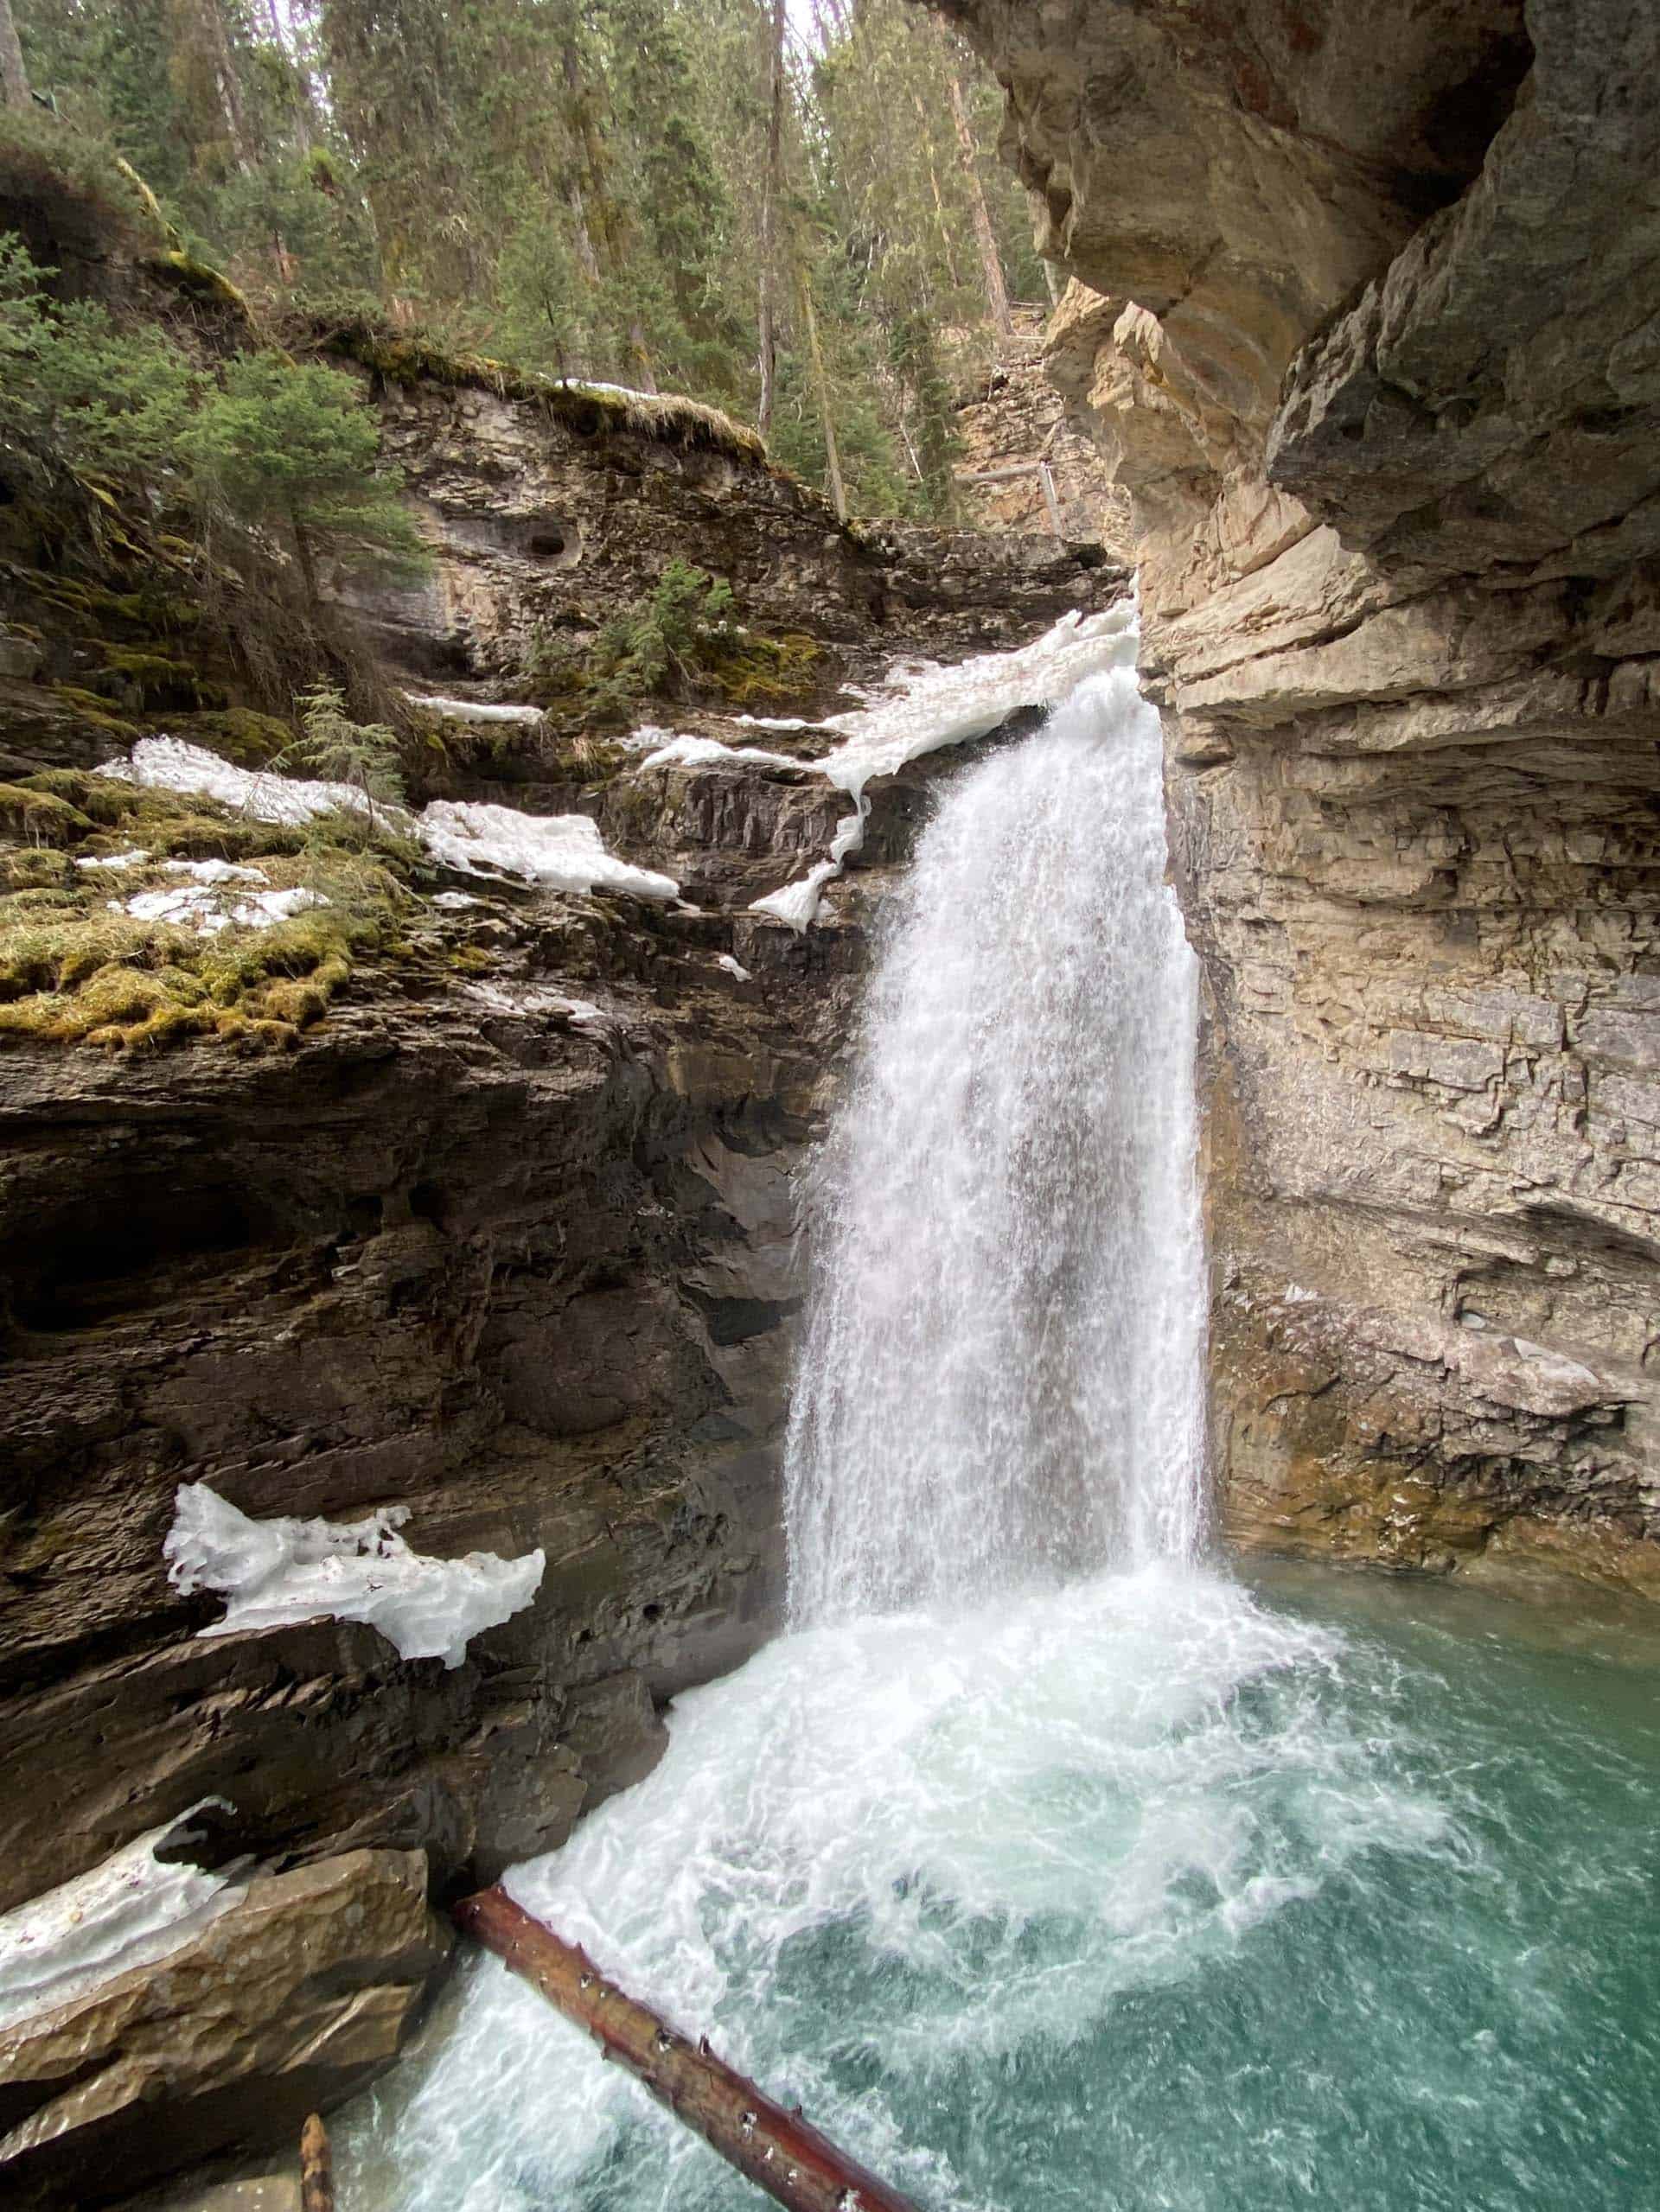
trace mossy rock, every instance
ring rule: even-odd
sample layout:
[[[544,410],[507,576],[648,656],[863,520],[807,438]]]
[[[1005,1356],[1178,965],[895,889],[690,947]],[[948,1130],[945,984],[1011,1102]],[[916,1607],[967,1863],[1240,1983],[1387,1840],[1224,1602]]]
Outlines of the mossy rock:
[[[62,683],[54,683],[48,687],[53,699],[99,732],[129,747],[137,742],[144,733],[136,724],[111,712],[111,701],[93,690]]]
[[[0,851],[0,893],[16,895],[44,891],[55,894],[73,884],[74,877],[73,864],[66,853],[46,847],[22,847]]]
[[[93,680],[93,694],[125,708],[130,712],[171,709],[190,711],[225,709],[227,697],[222,685],[202,677],[188,663],[167,655],[106,643],[100,645],[105,667]]]
[[[93,820],[67,799],[26,784],[0,784],[0,830],[29,843],[61,845],[76,843],[93,828]]]

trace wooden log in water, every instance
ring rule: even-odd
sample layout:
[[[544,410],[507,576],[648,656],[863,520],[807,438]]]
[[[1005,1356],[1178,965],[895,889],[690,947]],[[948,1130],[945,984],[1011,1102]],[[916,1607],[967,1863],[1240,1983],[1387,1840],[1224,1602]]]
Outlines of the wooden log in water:
[[[308,2118],[302,2132],[300,2154],[301,2177],[301,2212],[336,2212],[329,2140],[321,2116],[315,2113]]]
[[[459,1928],[496,1953],[552,2004],[593,2037],[605,2056],[622,2065],[654,2095],[750,2180],[793,2212],[916,2212],[913,2204],[834,2146],[796,2110],[785,2110],[712,2053],[705,2039],[693,2043],[605,1979],[579,1948],[568,1944],[496,1886],[463,1899],[452,1913]]]

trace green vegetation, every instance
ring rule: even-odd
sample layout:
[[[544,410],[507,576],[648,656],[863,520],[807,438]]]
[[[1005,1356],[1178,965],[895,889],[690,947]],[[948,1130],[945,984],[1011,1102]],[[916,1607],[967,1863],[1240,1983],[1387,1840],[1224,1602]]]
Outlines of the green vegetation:
[[[258,312],[271,327],[315,321],[362,325],[383,374],[436,356],[487,381],[540,374],[687,393],[723,420],[759,421],[777,458],[868,515],[948,512],[952,386],[985,360],[1010,296],[1044,296],[1023,193],[994,157],[1000,99],[957,37],[906,0],[815,0],[811,11],[758,0],[318,0],[279,11],[225,0],[14,0],[28,73],[63,116],[0,120],[0,181],[9,157],[39,185],[61,145],[60,218],[116,215],[182,296]],[[602,425],[639,403],[612,393],[579,400]],[[147,209],[132,170],[153,185],[160,210]]]
[[[319,561],[362,566],[372,557],[381,571],[419,571],[425,560],[412,518],[399,500],[399,478],[377,467],[378,430],[358,388],[338,373],[316,364],[297,365],[269,353],[238,356],[182,427],[173,450],[189,473],[191,495],[199,507],[220,511],[241,530],[278,532],[294,554],[309,612],[319,607]]]
[[[284,754],[276,764],[285,772],[295,771],[355,788],[365,800],[365,819],[373,826],[378,808],[402,806],[405,792],[398,733],[388,725],[356,724],[347,714],[343,695],[336,685],[320,685],[302,694],[298,701],[303,736]]]
[[[606,622],[586,653],[576,656],[552,647],[543,649],[533,671],[533,686],[554,714],[577,712],[587,722],[614,725],[630,719],[633,707],[644,698],[666,697],[689,702],[712,698],[731,706],[796,701],[808,686],[818,647],[802,634],[775,641],[739,622],[731,583],[677,558],[667,564],[649,596]]]
[[[321,818],[300,829],[255,821],[209,801],[72,770],[53,770],[0,788],[0,835],[16,840],[0,860],[0,1040],[25,1038],[136,1049],[213,1036],[245,1049],[288,1046],[323,1013],[362,956],[399,952],[411,857],[393,839],[367,844],[357,814]],[[114,910],[140,893],[179,887],[168,860],[220,860],[260,867],[265,881],[246,889],[306,889],[319,902],[259,929],[231,926],[216,934]],[[77,868],[75,862],[139,851],[144,861],[120,868]]]

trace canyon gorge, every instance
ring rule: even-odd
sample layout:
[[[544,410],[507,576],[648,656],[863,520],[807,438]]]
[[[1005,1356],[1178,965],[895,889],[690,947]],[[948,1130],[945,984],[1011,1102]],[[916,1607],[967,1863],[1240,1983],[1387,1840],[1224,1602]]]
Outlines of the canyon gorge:
[[[845,520],[714,411],[442,355],[367,320],[310,329],[303,351],[356,380],[430,560],[424,574],[327,581],[431,736],[400,834],[428,837],[390,926],[284,1033],[141,1045],[0,1035],[0,1267],[8,1480],[0,1563],[0,1919],[134,1849],[223,1877],[165,1960],[85,1969],[50,2009],[0,2010],[0,2190],[22,2206],[144,2204],[262,2212],[260,2162],[391,2066],[450,1969],[445,1904],[573,1834],[624,1849],[592,1812],[656,1768],[668,1703],[752,1660],[784,1619],[783,1450],[810,1269],[801,1194],[850,1078],[872,956],[947,797],[1119,656],[1136,610],[1140,690],[1159,713],[1169,877],[1197,967],[1197,1138],[1209,1307],[1180,1336],[1204,1381],[1204,1505],[1184,1493],[1181,1550],[1347,1563],[1604,1597],[1660,1597],[1660,19],[1640,0],[929,1],[976,50],[1006,95],[1003,153],[1028,190],[1059,295],[1040,343],[1030,309],[989,380],[959,398],[965,526]],[[0,507],[0,801],[14,896],[54,890],[131,845],[143,745],[164,736],[273,784],[236,692],[139,670],[155,639],[26,546],[20,505]],[[421,1560],[542,1559],[533,1597],[444,1662],[329,1612],[220,1627],[223,1599],[167,1572],[179,1492],[198,1483],[251,1519],[354,1523],[391,1508]],[[727,688],[647,701],[625,730],[580,731],[581,706],[538,691],[552,641],[588,641],[684,560],[731,587]],[[0,212],[87,297],[222,352],[242,310],[191,271],[12,186]],[[648,891],[597,868],[584,889],[425,833],[448,808],[462,826],[575,816]],[[206,799],[182,865],[289,858],[246,783]],[[1102,1703],[1130,1637],[1075,1609],[1024,1657],[1043,1705],[1064,1635],[1099,1659]],[[859,1571],[897,1604],[919,1585],[884,1573],[917,1517],[897,1491]],[[796,1661],[763,1654],[731,1756],[776,1756],[762,1710]],[[1268,1633],[1196,1597],[1192,1637]],[[1174,1199],[1153,1225],[1161,1247],[1189,1236]],[[587,1909],[580,1855],[559,1903]],[[1286,1664],[1318,1672],[1312,1630]]]

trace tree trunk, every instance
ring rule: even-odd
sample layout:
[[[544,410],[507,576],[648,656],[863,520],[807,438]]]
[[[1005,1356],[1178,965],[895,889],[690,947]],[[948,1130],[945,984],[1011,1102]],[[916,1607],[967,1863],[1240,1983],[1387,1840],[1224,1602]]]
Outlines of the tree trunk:
[[[809,361],[822,422],[827,472],[837,520],[846,523],[848,509],[834,426],[831,395],[820,341],[818,322],[808,277],[805,268],[798,270],[798,282],[808,345]]]
[[[295,72],[298,90],[294,109],[297,138],[301,156],[310,156],[319,133],[319,106],[313,79],[283,19],[278,0],[266,0],[266,19],[271,40]]]
[[[5,106],[26,108],[31,105],[31,93],[10,0],[0,0],[0,90]]]
[[[712,2053],[705,2039],[695,2045],[600,1975],[584,1954],[525,1912],[498,1886],[465,1898],[453,1909],[461,1930],[496,1953],[554,2006],[591,2035],[606,2058],[617,2062],[739,2171],[793,2212],[915,2212],[916,2208],[832,2145],[795,2110],[787,2112]]]
[[[196,13],[228,142],[235,164],[245,175],[255,168],[255,151],[247,126],[233,52],[221,0],[201,0]]]
[[[978,171],[975,146],[959,76],[954,61],[948,61],[948,75],[953,116],[961,156],[961,164],[969,198],[988,306],[998,334],[1006,339],[1013,334],[1010,305],[991,218]]]
[[[769,92],[766,168],[763,178],[760,224],[757,319],[760,386],[757,424],[763,437],[769,431],[776,394],[776,342],[775,323],[776,241],[782,182],[782,122],[787,0],[772,0],[769,44]]]
[[[308,612],[315,616],[319,606],[319,597],[313,550],[309,532],[303,520],[290,510],[290,521],[297,564],[301,575]]]

